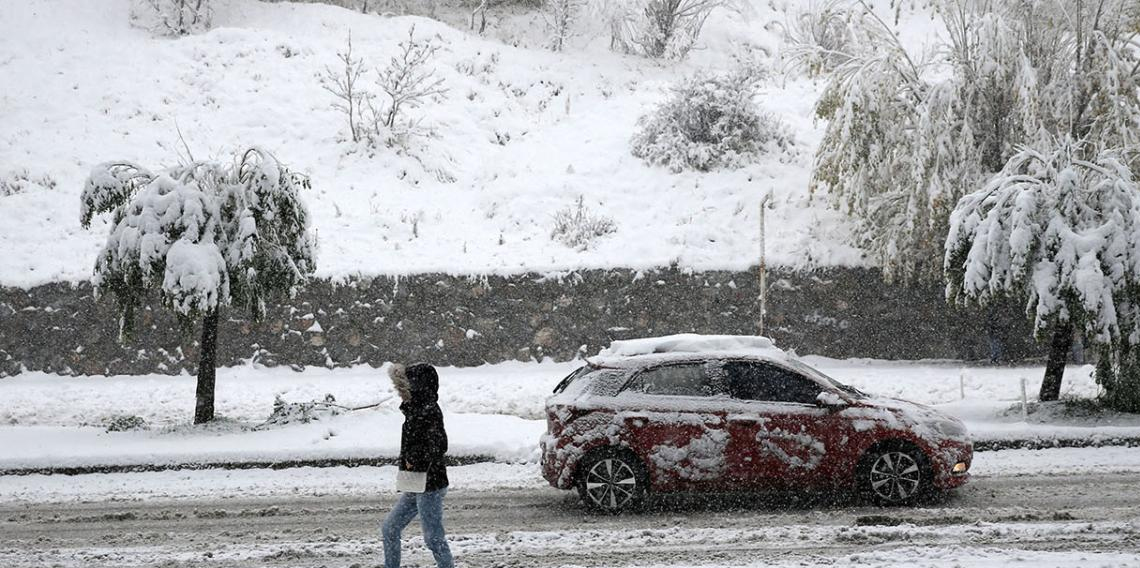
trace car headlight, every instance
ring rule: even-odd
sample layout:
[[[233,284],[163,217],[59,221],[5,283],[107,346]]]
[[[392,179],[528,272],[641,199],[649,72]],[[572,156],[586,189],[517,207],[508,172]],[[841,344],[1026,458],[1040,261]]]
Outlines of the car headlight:
[[[967,433],[965,426],[961,423],[957,421],[947,420],[940,420],[933,423],[933,428],[945,436],[950,437],[964,437]]]

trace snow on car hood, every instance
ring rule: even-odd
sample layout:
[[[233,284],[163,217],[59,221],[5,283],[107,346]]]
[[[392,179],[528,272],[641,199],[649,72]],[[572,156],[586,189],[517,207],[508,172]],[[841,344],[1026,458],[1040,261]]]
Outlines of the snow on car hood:
[[[839,412],[841,416],[851,419],[855,429],[859,431],[869,430],[877,426],[897,430],[908,430],[923,439],[935,443],[947,440],[960,441],[969,441],[969,436],[962,422],[957,419],[928,406],[900,399],[887,397],[872,397],[864,399],[860,399],[857,406],[851,406]]]

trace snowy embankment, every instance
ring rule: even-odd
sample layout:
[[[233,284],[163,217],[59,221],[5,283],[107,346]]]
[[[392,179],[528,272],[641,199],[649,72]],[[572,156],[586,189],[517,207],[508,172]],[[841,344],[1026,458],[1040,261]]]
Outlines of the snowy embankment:
[[[194,383],[192,376],[68,377],[31,373],[0,381],[0,398],[6,402],[0,413],[0,470],[75,467],[343,460],[397,456],[401,419],[385,369],[311,370],[300,373],[281,368],[234,367],[219,370],[216,405],[225,422],[208,428],[190,428]],[[840,380],[874,394],[902,398],[931,405],[965,421],[975,441],[1140,438],[1140,415],[1063,416],[1055,412],[1044,418],[1032,413],[1024,422],[1018,409],[1021,378],[1026,378],[1031,395],[1039,388],[1041,367],[965,367],[953,362],[894,362],[808,358],[804,360]],[[471,368],[441,368],[441,402],[450,434],[450,455],[532,465],[538,458],[537,442],[546,427],[542,404],[554,385],[580,363],[508,363]],[[380,408],[353,412],[311,423],[253,429],[270,415],[276,395],[289,402],[321,401],[329,393],[342,405],[360,406],[384,400]],[[1097,393],[1090,366],[1068,368],[1065,383],[1065,396],[1089,397]],[[115,416],[138,416],[151,426],[149,430],[107,433],[103,426]],[[993,452],[975,462],[983,472]]]
[[[52,282],[86,281],[108,230],[107,219],[97,220],[90,231],[81,229],[77,212],[84,179],[96,163],[123,159],[154,167],[187,158],[183,143],[200,160],[248,145],[264,146],[293,170],[309,175],[313,190],[305,194],[319,245],[318,277],[439,272],[465,274],[543,272],[616,267],[644,269],[677,265],[698,269],[745,269],[756,261],[759,198],[772,192],[774,208],[768,215],[768,262],[783,266],[864,265],[845,217],[807,194],[811,157],[820,135],[811,113],[820,86],[803,79],[774,75],[758,92],[756,102],[786,125],[795,141],[791,150],[768,155],[741,169],[673,174],[629,154],[637,120],[667,96],[673,83],[697,71],[731,69],[739,58],[759,57],[768,66],[779,40],[768,24],[785,16],[762,4],[744,20],[727,11],[713,14],[689,60],[669,64],[610,52],[605,31],[582,35],[562,54],[542,49],[541,18],[512,24],[528,30],[517,47],[424,18],[364,15],[330,5],[232,0],[219,4],[213,31],[177,39],[157,38],[128,25],[128,0],[25,0],[0,6],[0,260],[0,285],[27,287]],[[336,67],[350,31],[354,50],[370,70],[388,61],[414,25],[416,37],[440,46],[432,64],[447,93],[408,113],[430,135],[414,138],[406,150],[345,142],[348,126],[319,80],[326,67]],[[551,240],[555,213],[581,199],[589,212],[614,219],[616,231],[584,251]],[[370,75],[361,82],[376,91]]]

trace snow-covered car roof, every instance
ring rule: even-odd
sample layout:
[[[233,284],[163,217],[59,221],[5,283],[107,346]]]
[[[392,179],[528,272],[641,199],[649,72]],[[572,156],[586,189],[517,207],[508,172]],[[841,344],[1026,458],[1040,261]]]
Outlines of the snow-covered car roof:
[[[717,358],[740,358],[776,361],[786,361],[790,358],[787,353],[777,348],[771,339],[760,336],[724,335],[676,334],[667,336],[615,341],[607,348],[600,351],[597,356],[588,359],[589,363],[597,367],[633,368],[662,363],[679,362]]]

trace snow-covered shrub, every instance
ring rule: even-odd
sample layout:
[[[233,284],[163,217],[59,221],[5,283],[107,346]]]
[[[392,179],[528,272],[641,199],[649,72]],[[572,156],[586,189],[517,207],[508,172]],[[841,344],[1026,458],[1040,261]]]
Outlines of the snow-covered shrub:
[[[1121,340],[1114,346],[1103,347],[1095,369],[1096,382],[1104,389],[1101,399],[1107,407],[1123,412],[1140,413],[1140,349],[1129,341]]]
[[[231,163],[198,161],[153,171],[129,162],[106,162],[95,167],[88,177],[81,198],[80,224],[88,228],[96,215],[110,213],[111,229],[96,262],[93,282],[97,296],[109,294],[116,298],[124,336],[131,334],[135,312],[154,294],[188,327],[198,320],[203,321],[195,423],[212,421],[216,343],[219,314],[226,306],[239,307],[256,320],[264,315],[268,298],[293,295],[314,269],[315,244],[309,232],[309,216],[299,192],[309,186],[308,179],[291,171],[265,150],[253,148],[238,152]]]
[[[477,52],[474,56],[457,61],[454,67],[457,73],[472,77],[477,77],[482,83],[487,84],[491,75],[495,73],[500,60],[499,52],[495,51],[487,53]]]
[[[212,24],[213,6],[212,0],[132,0],[129,16],[133,25],[164,35],[183,36],[208,30]]]
[[[706,171],[722,167],[737,167],[775,146],[787,146],[791,140],[777,119],[760,111],[753,101],[755,78],[747,74],[732,73],[719,75],[698,74],[675,87],[672,96],[656,109],[639,120],[639,127],[632,140],[632,154],[650,163],[665,166],[676,173],[686,169]]]
[[[686,56],[698,39],[705,22],[713,10],[730,4],[731,0],[599,0],[594,12],[601,13],[609,23],[611,31],[611,48],[655,58],[673,58],[680,59]]]
[[[400,53],[392,57],[386,65],[378,69],[374,80],[375,90],[369,90],[359,83],[367,71],[365,60],[353,56],[351,37],[347,40],[345,50],[337,52],[339,63],[334,67],[326,67],[321,78],[323,88],[335,97],[332,107],[345,115],[353,141],[363,140],[373,145],[403,145],[412,137],[420,133],[420,120],[407,117],[407,110],[424,105],[430,98],[446,94],[443,78],[437,76],[433,64],[434,56],[440,47],[432,38],[417,39],[412,25],[407,39],[399,43]]]
[[[586,208],[583,197],[579,197],[575,206],[563,208],[555,213],[554,224],[551,234],[552,239],[563,244],[568,247],[583,251],[588,250],[600,238],[617,231],[616,223],[610,218],[593,213]]]
[[[793,15],[784,29],[785,43],[783,54],[793,65],[812,77],[832,71],[847,59],[847,54],[852,52],[852,44],[855,40],[854,34],[849,24],[850,14],[845,0],[825,0],[821,2],[813,2],[803,11]]]
[[[106,423],[105,430],[108,432],[120,432],[140,430],[144,430],[148,428],[146,420],[140,416],[134,415],[114,415]]]
[[[56,188],[57,181],[49,174],[35,175],[25,168],[18,168],[0,175],[0,197],[44,189],[48,190]]]
[[[325,420],[342,414],[346,409],[336,403],[333,394],[327,394],[322,401],[315,401],[296,403],[286,402],[279,394],[275,397],[273,410],[271,415],[262,426],[271,425],[306,424],[311,422]]]
[[[983,188],[962,198],[951,216],[945,259],[949,299],[981,304],[1009,295],[1026,299],[1038,335],[1053,334],[1051,358],[1040,400],[1056,400],[1074,329],[1083,333],[1101,352],[1096,378],[1105,389],[1108,403],[1120,410],[1140,409],[1140,365],[1134,345],[1140,341],[1140,198],[1140,186],[1118,154],[1106,151],[1091,161],[1080,158],[1081,147],[1069,139],[1055,142],[1047,153],[1027,148],[1018,154]]]

